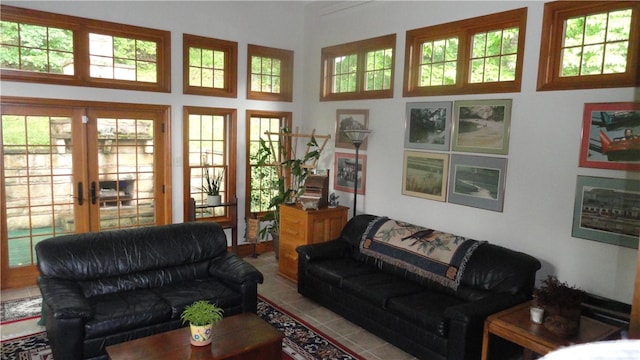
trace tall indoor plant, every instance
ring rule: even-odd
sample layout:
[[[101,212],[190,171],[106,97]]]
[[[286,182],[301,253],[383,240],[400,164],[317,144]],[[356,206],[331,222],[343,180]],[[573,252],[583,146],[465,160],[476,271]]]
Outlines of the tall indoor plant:
[[[222,184],[224,176],[224,169],[215,176],[215,169],[213,175],[210,174],[208,167],[205,167],[205,174],[203,178],[203,186],[201,187],[202,191],[207,194],[207,205],[219,205],[221,202],[221,198],[220,191]]]

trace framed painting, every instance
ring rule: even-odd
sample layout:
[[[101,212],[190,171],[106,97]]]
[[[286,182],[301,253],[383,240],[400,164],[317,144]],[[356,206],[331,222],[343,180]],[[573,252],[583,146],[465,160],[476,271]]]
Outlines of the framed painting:
[[[451,115],[452,107],[452,102],[417,102],[413,103],[407,103],[406,108],[405,137],[405,148],[448,151],[450,147]]]
[[[402,194],[444,202],[446,198],[446,193],[449,159],[449,154],[412,151],[404,151],[403,169]]]
[[[502,158],[465,155],[458,155],[454,154],[451,158],[451,174],[449,180],[449,191],[448,202],[468,206],[500,212],[503,210],[506,174],[506,170],[507,158]]]
[[[583,167],[640,171],[640,103],[635,102],[617,102],[615,103],[586,103],[584,107],[581,146],[579,165]]]
[[[369,110],[363,109],[365,110],[336,110],[336,126],[335,147],[338,148],[355,149],[352,143],[343,131],[349,129],[368,129],[368,124]],[[367,139],[365,139],[361,145],[359,150],[367,150]]]
[[[504,155],[508,154],[509,136],[512,100],[510,99],[498,99],[496,100],[478,100],[456,101],[454,105],[454,129],[452,139],[452,150],[457,151],[496,154],[500,154]]]
[[[631,248],[638,248],[638,241],[640,230],[638,212],[640,208],[640,180],[619,179],[585,176],[578,175],[577,180],[573,221],[572,236]]]
[[[355,154],[336,152],[334,162],[334,190],[349,192],[353,193],[354,181],[358,181],[358,186],[357,193],[361,195],[365,195],[366,181],[366,155],[359,154],[358,159],[358,168],[356,171]]]

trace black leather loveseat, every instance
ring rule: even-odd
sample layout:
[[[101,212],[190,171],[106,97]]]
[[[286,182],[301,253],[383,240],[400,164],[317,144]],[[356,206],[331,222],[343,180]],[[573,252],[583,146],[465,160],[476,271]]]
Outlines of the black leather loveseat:
[[[263,275],[251,265],[228,251],[226,237],[219,224],[208,222],[186,223],[68,235],[47,239],[37,244],[36,249],[40,274],[39,285],[43,298],[46,327],[54,358],[64,360],[89,359],[108,359],[104,347],[181,327],[180,315],[185,306],[196,300],[204,299],[217,304],[224,309],[225,316],[246,312],[257,312],[257,284],[263,282]]]
[[[445,269],[445,279],[425,273],[418,264],[409,266],[393,256],[373,256],[366,252],[373,225],[382,218],[371,215],[358,215],[350,220],[341,233],[340,238],[328,242],[299,246],[298,292],[420,359],[480,360],[484,320],[488,315],[530,299],[535,281],[535,275],[541,265],[538,260],[526,254],[484,242],[474,242],[459,259],[459,266]],[[430,246],[446,247],[466,239],[451,234],[435,233],[431,230],[422,229],[414,234],[401,238],[400,243],[420,246],[427,253]],[[411,225],[395,221],[397,228]],[[442,265],[435,262],[434,269]]]

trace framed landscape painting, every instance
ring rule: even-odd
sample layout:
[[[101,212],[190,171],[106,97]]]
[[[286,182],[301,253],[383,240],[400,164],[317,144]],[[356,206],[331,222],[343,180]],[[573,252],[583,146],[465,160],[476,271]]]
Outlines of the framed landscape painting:
[[[366,155],[359,154],[358,159],[358,170],[355,169],[355,154],[336,152],[334,162],[334,190],[349,192],[353,193],[354,181],[358,181],[358,185],[357,194],[363,195],[365,194],[366,180]]]
[[[499,99],[497,100],[478,100],[456,101],[454,107],[454,130],[452,138],[452,150],[457,151],[496,154],[500,154],[504,155],[508,154],[509,136],[512,99]]]
[[[506,174],[506,158],[489,157],[465,155],[459,155],[453,154],[451,160],[451,173],[449,181],[449,191],[448,202],[463,205],[495,211],[502,212],[503,208]]]
[[[441,153],[420,152],[414,151],[404,151],[402,194],[406,195],[419,197],[444,202],[446,198],[446,193],[448,170],[449,155]]]
[[[628,102],[618,102],[614,103],[586,103],[584,107],[581,146],[579,166],[583,167],[640,171],[640,103]]]
[[[448,151],[450,147],[450,138],[451,120],[452,102],[417,102],[413,103],[407,103],[406,109],[405,138],[405,148],[409,148],[433,150]]]
[[[353,129],[357,129],[361,130],[368,129],[368,124],[369,110],[363,109],[365,110],[336,110],[336,125],[335,148],[355,149],[351,141],[344,133],[343,130]],[[361,145],[359,150],[367,150],[367,139],[365,139]]]
[[[630,248],[638,248],[638,241],[640,230],[640,219],[637,214],[640,207],[640,180],[604,178],[578,175],[577,179],[572,236]]]

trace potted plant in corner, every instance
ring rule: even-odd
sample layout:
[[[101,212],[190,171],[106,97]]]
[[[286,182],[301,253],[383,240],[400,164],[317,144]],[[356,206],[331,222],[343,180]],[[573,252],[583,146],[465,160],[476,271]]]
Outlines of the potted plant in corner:
[[[576,334],[580,329],[581,305],[587,296],[584,291],[569,285],[565,282],[560,282],[556,276],[548,275],[546,279],[542,280],[540,287],[534,290],[533,296],[534,300],[534,304],[544,309],[544,327],[553,333],[561,337],[569,337]]]
[[[205,175],[203,179],[203,185],[200,189],[207,194],[207,205],[214,206],[221,204],[221,199],[220,190],[222,183],[224,175],[224,170],[220,171],[216,176],[215,171],[213,176],[210,175],[208,166],[205,169]]]
[[[211,343],[212,330],[213,326],[220,322],[223,317],[223,310],[215,305],[205,300],[200,300],[188,305],[187,305],[181,315],[181,320],[185,323],[189,322],[191,333],[191,344],[195,346],[204,346]]]

